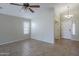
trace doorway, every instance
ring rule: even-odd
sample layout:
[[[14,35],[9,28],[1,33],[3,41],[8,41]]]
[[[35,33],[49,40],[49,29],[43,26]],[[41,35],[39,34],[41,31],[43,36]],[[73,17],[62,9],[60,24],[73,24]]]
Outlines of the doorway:
[[[73,34],[73,18],[72,17],[70,18],[66,18],[68,17],[61,16],[60,19],[60,37],[66,39],[72,39],[72,34],[73,36],[72,32]]]

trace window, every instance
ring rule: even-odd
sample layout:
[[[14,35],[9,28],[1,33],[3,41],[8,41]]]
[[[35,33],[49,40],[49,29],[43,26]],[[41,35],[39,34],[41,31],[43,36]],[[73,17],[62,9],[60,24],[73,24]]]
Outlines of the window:
[[[29,34],[29,22],[24,22],[24,34]]]

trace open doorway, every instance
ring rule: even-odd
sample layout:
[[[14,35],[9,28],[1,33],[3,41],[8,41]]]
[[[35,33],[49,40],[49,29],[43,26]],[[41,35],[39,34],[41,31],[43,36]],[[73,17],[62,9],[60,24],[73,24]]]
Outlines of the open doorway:
[[[61,16],[60,19],[60,37],[63,38],[68,39],[72,39],[72,30],[73,24],[72,26],[73,22],[73,18],[68,18],[64,16]]]
[[[63,7],[61,4],[58,8],[57,7],[55,7],[55,25],[54,26],[55,26],[55,41],[61,41],[61,40],[64,41],[63,39],[63,37],[64,39],[70,39],[69,41],[71,40],[79,41],[78,39],[79,39],[79,38],[78,38],[79,37],[78,33],[79,33],[79,31],[77,26],[79,26],[79,20],[78,19],[79,19],[79,17],[78,17],[79,13],[78,12],[77,6],[75,6],[73,7],[74,4],[68,5],[66,3]],[[78,36],[78,37],[77,36]]]
[[[74,17],[69,17],[69,18],[65,16],[67,15],[62,16],[61,14],[60,19],[60,38],[63,39],[61,38],[67,39],[71,39],[72,40],[73,39],[73,35],[75,35],[75,26]]]
[[[54,40],[57,41],[55,42],[60,41],[63,39],[68,39],[73,40],[74,38],[75,32],[76,30],[75,25],[76,27],[75,23],[75,19],[74,16],[69,18],[65,17],[64,14],[61,14],[59,20],[55,25],[55,35],[58,35],[59,37],[56,36],[56,38],[59,38]],[[57,26],[58,26],[58,27],[57,28]]]

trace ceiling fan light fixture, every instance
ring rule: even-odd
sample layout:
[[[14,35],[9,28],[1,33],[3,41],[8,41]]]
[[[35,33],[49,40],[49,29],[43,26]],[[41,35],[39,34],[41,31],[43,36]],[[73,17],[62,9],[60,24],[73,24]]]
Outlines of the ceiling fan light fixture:
[[[12,5],[23,6],[21,7],[25,10],[29,9],[30,11],[30,12],[34,13],[34,9],[33,11],[32,8],[39,8],[41,6],[39,5],[31,5],[28,3],[23,3],[22,5],[17,3],[9,3]]]

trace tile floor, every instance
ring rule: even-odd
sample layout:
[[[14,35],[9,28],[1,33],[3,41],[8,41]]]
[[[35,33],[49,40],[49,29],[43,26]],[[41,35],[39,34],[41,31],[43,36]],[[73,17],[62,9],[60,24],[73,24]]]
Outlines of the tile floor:
[[[64,39],[58,40],[53,44],[51,44],[43,42],[36,40],[30,39],[25,40],[21,41],[8,44],[0,45],[0,55],[3,56],[9,56],[7,55],[12,56],[78,56],[79,54],[79,42],[77,41],[68,40]]]

